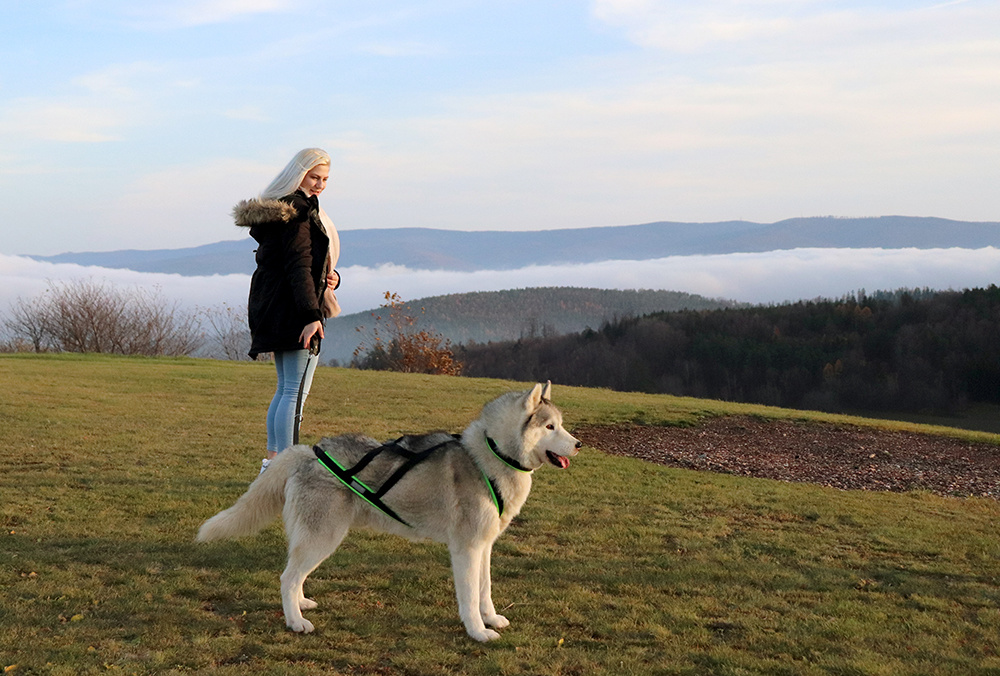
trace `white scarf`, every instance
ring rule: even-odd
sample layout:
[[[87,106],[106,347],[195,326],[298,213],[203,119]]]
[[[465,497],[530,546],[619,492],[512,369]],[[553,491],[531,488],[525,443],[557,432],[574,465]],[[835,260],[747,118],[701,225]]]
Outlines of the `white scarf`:
[[[319,210],[320,221],[330,241],[329,262],[329,266],[331,270],[336,267],[339,258],[340,248],[340,244],[339,235],[334,224],[321,206]]]

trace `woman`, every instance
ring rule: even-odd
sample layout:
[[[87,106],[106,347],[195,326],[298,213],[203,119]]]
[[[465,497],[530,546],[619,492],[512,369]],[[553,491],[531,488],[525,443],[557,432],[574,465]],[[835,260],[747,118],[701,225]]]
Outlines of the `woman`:
[[[333,223],[319,205],[318,196],[325,189],[330,169],[330,156],[322,149],[310,148],[300,151],[257,198],[241,202],[232,210],[237,226],[249,228],[249,233],[257,242],[256,258],[257,268],[252,277],[248,305],[248,315],[251,338],[250,357],[256,359],[260,353],[273,352],[277,373],[277,388],[267,413],[267,453],[261,464],[262,472],[277,453],[297,443],[303,408],[318,360],[325,319],[340,313],[334,291],[341,281],[335,267],[339,256],[339,238]]]

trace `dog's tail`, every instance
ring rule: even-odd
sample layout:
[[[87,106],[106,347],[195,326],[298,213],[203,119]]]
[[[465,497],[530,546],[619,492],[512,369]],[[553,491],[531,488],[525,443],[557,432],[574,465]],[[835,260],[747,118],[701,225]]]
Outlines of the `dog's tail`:
[[[274,520],[281,511],[285,501],[285,488],[291,467],[295,464],[294,449],[288,449],[271,461],[267,469],[256,478],[245,493],[230,507],[220,512],[203,523],[196,537],[199,542],[241,537],[257,533]]]

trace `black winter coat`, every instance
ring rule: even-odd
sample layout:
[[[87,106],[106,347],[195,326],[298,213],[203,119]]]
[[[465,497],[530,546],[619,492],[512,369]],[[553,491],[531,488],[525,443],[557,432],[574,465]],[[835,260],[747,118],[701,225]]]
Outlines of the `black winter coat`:
[[[299,339],[302,329],[311,322],[324,320],[321,308],[325,290],[330,242],[320,220],[318,199],[298,191],[281,199],[245,200],[234,206],[233,213],[237,226],[249,228],[249,233],[259,245],[256,251],[257,267],[252,277],[248,303],[248,318],[251,335],[250,357],[255,359],[259,353],[303,349]],[[318,353],[320,340],[316,335],[309,348]]]

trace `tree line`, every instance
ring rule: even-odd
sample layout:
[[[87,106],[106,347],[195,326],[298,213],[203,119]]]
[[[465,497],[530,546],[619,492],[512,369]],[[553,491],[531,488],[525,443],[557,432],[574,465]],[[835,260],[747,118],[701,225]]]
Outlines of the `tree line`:
[[[66,352],[156,356],[189,356],[237,360],[247,359],[251,340],[244,310],[226,306],[185,310],[176,302],[168,302],[159,292],[84,279],[50,283],[45,291],[33,298],[17,298],[6,316],[0,315],[0,352]],[[361,341],[349,364],[354,368],[455,375],[461,373],[461,364],[454,360],[449,341],[436,332],[419,327],[412,308],[397,294],[386,291],[384,304],[372,314],[373,324],[367,329],[358,326]]]
[[[459,346],[454,355],[463,365],[463,375],[529,380],[549,379],[565,384],[678,395],[830,411],[858,411],[957,412],[973,402],[1000,403],[1000,287],[936,292],[925,288],[868,294],[862,291],[837,300],[819,300],[771,306],[659,313],[607,322],[598,329],[571,335]]]
[[[223,306],[185,311],[178,302],[167,301],[158,290],[119,286],[90,279],[51,282],[45,291],[33,298],[18,298],[5,315],[0,315],[0,352],[69,352],[156,356],[195,356],[237,360],[248,358],[249,334],[245,320],[245,311]]]
[[[350,362],[353,367],[537,381],[549,379],[564,384],[757,403],[813,410],[958,413],[972,403],[1000,403],[1000,288],[993,286],[961,291],[901,290],[868,294],[862,291],[837,300],[816,300],[781,305],[671,311],[605,321],[599,328],[572,334],[529,333],[514,341],[453,345],[439,333],[421,328],[412,309],[389,292]],[[6,331],[0,350],[99,352],[154,355],[189,355],[233,359],[245,358],[249,338],[242,310],[225,307],[186,313],[156,294],[83,281],[52,284],[40,297],[16,302],[0,324]]]

